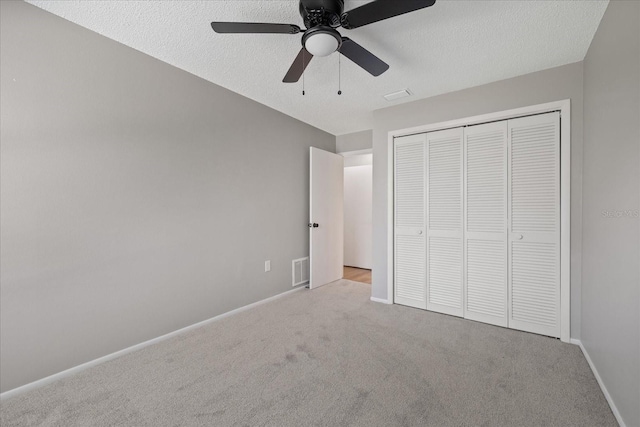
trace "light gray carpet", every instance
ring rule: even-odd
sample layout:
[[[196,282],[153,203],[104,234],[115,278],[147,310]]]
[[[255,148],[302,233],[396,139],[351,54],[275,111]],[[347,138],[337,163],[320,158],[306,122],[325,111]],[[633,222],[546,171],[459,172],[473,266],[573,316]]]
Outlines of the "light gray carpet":
[[[369,302],[370,285],[343,280],[316,290],[303,290],[112,361],[47,386],[1,402],[1,426],[49,425],[54,426],[299,426],[310,425],[339,426],[348,425],[377,426],[614,426],[616,422],[579,347],[556,340],[396,305],[390,306]]]

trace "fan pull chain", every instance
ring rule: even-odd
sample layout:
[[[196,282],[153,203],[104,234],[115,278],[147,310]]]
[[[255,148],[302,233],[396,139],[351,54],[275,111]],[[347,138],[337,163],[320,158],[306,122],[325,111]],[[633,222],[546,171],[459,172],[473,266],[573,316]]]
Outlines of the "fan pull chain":
[[[341,54],[342,53],[338,52],[339,64],[339,68],[338,66],[339,72],[339,86],[338,95],[340,95],[342,94],[341,87]]]
[[[305,93],[305,71],[306,67],[305,60],[306,62],[305,55],[305,51],[304,48],[302,52],[303,66],[303,71],[302,75],[303,87],[302,94],[304,97]]]

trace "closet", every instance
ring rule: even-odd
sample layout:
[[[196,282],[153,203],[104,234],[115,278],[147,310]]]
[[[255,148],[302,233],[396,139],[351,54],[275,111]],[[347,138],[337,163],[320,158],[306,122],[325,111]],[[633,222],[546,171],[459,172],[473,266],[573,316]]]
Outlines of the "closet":
[[[410,306],[502,326],[556,337],[560,337],[560,116],[558,111],[536,115],[394,138],[394,302]]]

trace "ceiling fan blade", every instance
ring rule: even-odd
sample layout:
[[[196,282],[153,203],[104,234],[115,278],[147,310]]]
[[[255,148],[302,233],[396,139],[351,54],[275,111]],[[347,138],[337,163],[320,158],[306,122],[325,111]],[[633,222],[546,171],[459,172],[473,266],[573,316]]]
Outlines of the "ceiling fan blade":
[[[267,33],[290,34],[296,34],[301,31],[300,27],[292,24],[255,23],[233,22],[211,22],[212,29],[217,33]]]
[[[385,72],[390,66],[384,62],[367,50],[349,38],[343,37],[341,46],[339,52],[374,76],[378,76]]]
[[[351,29],[356,28],[393,17],[421,9],[432,6],[437,0],[376,0],[356,8],[342,14],[342,27],[346,29]]]
[[[308,64],[313,57],[314,56],[310,53],[303,47],[295,59],[288,71],[283,80],[284,83],[293,83],[299,80]]]

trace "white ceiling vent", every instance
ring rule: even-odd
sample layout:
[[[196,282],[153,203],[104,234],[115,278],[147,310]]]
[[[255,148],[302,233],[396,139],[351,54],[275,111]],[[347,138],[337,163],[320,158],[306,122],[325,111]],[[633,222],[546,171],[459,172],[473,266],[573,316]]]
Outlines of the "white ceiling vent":
[[[384,98],[388,101],[392,101],[406,97],[411,96],[412,94],[408,89],[404,89],[402,90],[384,95]]]

